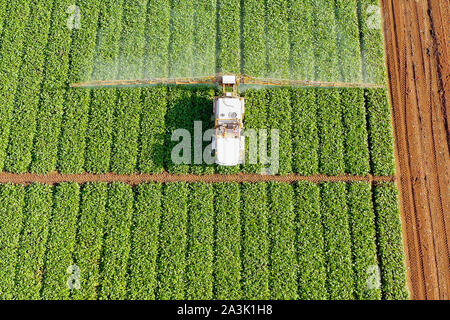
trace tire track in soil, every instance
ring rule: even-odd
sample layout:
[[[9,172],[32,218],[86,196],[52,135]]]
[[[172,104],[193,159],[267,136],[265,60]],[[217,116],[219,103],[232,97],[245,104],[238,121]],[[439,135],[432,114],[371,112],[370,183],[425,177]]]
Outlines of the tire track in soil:
[[[449,299],[450,266],[449,257],[449,175],[449,157],[447,112],[445,94],[449,90],[449,72],[446,42],[447,38],[444,21],[448,21],[449,15],[445,4],[449,0],[407,0],[403,1],[389,0],[382,0],[387,57],[397,156],[397,171],[399,175],[400,193],[405,245],[407,251],[408,273],[412,299]]]
[[[8,173],[4,172],[0,174],[0,183],[4,184],[8,183],[26,185],[34,183],[50,184],[52,185],[67,182],[74,182],[82,184],[93,182],[103,182],[108,183],[117,182],[121,182],[135,186],[142,183],[155,182],[165,183],[174,182],[203,182],[208,183],[231,182],[243,183],[246,182],[268,182],[273,181],[290,183],[294,183],[300,181],[307,181],[316,183],[327,182],[355,182],[357,181],[375,183],[376,182],[393,182],[396,180],[394,176],[355,176],[349,175],[329,176],[323,175],[303,176],[294,174],[288,175],[270,175],[248,174],[244,173],[224,175],[220,174],[197,175],[191,174],[172,174],[168,173],[152,174],[117,174],[113,173],[99,174],[84,173],[80,174],[63,174],[56,172],[50,173],[46,175],[39,175],[30,173],[20,174]]]

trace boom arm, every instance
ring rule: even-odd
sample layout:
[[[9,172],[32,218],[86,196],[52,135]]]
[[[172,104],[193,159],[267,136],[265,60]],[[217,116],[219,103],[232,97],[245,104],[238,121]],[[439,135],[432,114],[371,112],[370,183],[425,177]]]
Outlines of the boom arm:
[[[155,85],[161,84],[166,85],[191,85],[204,84],[215,85],[219,84],[222,85],[222,75],[220,74],[215,76],[184,78],[159,78],[136,80],[112,80],[84,82],[70,84],[70,87],[77,88],[106,87],[110,86],[115,87]],[[236,85],[253,85],[272,86],[317,87],[356,88],[384,88],[384,85],[364,83],[329,82],[318,81],[300,80],[275,79],[265,78],[258,78],[245,75],[238,75],[236,78]]]
[[[263,78],[259,78],[243,75],[242,74],[240,82],[241,84],[250,85],[276,86],[290,86],[297,87],[295,86],[308,87],[322,87],[326,88],[330,87],[343,88],[384,88],[383,85],[363,83],[330,82],[319,81],[297,80],[277,79]]]
[[[215,85],[217,82],[217,78],[214,76],[210,76],[206,77],[182,78],[159,78],[136,80],[109,80],[101,81],[83,82],[70,84],[70,87],[77,88],[104,87],[113,86],[115,87],[126,86],[157,85],[157,84],[176,85],[187,85],[204,84],[208,84]]]

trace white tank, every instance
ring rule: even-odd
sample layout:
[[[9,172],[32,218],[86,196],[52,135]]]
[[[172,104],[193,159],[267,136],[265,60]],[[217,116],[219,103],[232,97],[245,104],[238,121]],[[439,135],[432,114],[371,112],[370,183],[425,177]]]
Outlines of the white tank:
[[[214,109],[216,134],[213,138],[213,148],[216,152],[216,164],[224,166],[234,166],[243,162],[243,158],[245,147],[245,138],[241,134],[243,125],[243,118],[245,110],[245,105],[244,98],[240,97],[222,97],[214,99]]]

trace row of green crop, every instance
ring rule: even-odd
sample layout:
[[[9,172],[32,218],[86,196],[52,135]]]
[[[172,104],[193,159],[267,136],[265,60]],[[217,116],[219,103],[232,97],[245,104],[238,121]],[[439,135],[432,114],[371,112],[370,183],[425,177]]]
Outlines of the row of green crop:
[[[3,169],[7,154],[6,152],[9,140],[12,114],[14,105],[14,99],[19,80],[20,68],[22,62],[24,42],[26,38],[26,29],[30,7],[30,3],[17,0],[15,1],[9,1],[7,6],[8,14],[5,19],[5,24],[3,27],[3,34],[1,42],[0,55],[1,59],[0,66],[0,80],[2,84],[0,91],[0,168]]]
[[[117,105],[114,111],[114,115],[113,138],[111,156],[111,171],[122,173],[131,173],[135,170],[137,163],[139,130],[141,109],[142,107],[141,101],[142,91],[140,88],[131,88],[128,90],[122,90],[118,92]],[[143,77],[143,64],[145,44],[145,27],[147,0],[140,0],[142,1],[124,2],[123,13],[124,16],[120,43],[119,60],[119,79],[138,79]]]
[[[192,77],[192,67],[194,56],[193,48],[194,32],[194,1],[178,0],[173,0],[171,3],[171,9],[170,22],[171,34],[169,46],[169,77]]]
[[[290,89],[248,89],[245,93],[246,103],[245,128],[256,130],[256,137],[248,133],[247,142],[257,140],[258,150],[248,147],[247,163],[240,167],[219,167],[203,164],[194,164],[196,157],[193,153],[202,151],[211,143],[207,141],[200,142],[200,136],[194,135],[194,122],[200,121],[203,133],[214,126],[211,118],[214,89],[170,87],[159,86],[154,88],[112,89],[94,89],[90,98],[81,91],[71,91],[60,137],[60,152],[57,159],[59,171],[66,173],[90,172],[99,173],[104,172],[131,173],[135,172],[158,173],[166,170],[172,173],[237,173],[241,171],[258,173],[268,168],[275,155],[272,150],[277,144],[276,135],[272,135],[272,130],[278,130],[279,160],[278,174],[298,173],[304,175],[322,174],[335,175],[347,173],[357,175],[373,174],[383,176],[394,175],[395,169],[391,116],[386,90],[379,89],[308,89],[304,88]],[[43,158],[39,156],[29,159],[32,165],[12,165],[6,167],[6,171],[15,172],[31,171],[43,173],[55,170],[56,153],[52,156]],[[37,117],[38,128],[52,127],[53,117]],[[186,129],[191,135],[190,139],[183,136],[172,142],[172,133],[178,129]],[[74,108],[78,107],[86,111],[91,99],[89,115],[74,114]],[[173,163],[172,150],[183,161],[179,164]],[[34,147],[35,151],[42,146],[37,138]],[[74,97],[83,99],[72,105]],[[266,130],[267,136],[265,140],[261,129]],[[7,149],[12,153],[15,143]],[[48,106],[42,105],[41,111]],[[75,120],[81,122],[75,126]],[[251,164],[256,159],[258,163]]]
[[[408,298],[396,187],[392,184],[375,185],[373,194],[369,183],[325,183],[320,185],[304,182],[294,184],[274,183],[214,184],[196,183],[142,184],[135,188],[125,184],[90,183],[83,186],[73,183],[64,183],[55,187],[37,184],[26,187],[0,184],[0,197],[2,201],[0,235],[2,242],[0,253],[1,260],[0,295],[1,299],[183,299],[381,299],[403,299]]]
[[[58,149],[58,159],[46,160],[44,156],[40,156],[42,165],[34,170],[38,172],[46,172],[50,170],[56,165],[51,163],[57,163],[57,168],[62,172],[68,173],[70,172],[79,173],[83,171],[84,163],[84,153],[86,146],[86,135],[91,94],[91,90],[68,90],[64,107],[64,112]],[[97,0],[80,0],[78,3],[83,21],[83,28],[73,30],[72,45],[70,49],[70,65],[68,77],[68,81],[72,83],[90,80],[93,72],[95,50],[97,35],[97,28],[101,1]],[[49,141],[54,141],[59,139],[50,132]],[[40,152],[49,152],[41,149],[35,149]]]
[[[76,222],[78,217],[80,194],[80,186],[75,183],[65,183],[55,187],[54,198],[54,205],[53,214],[50,222],[46,256],[45,269],[46,271],[42,280],[43,284],[42,294],[42,298],[52,300],[65,299],[69,298],[70,290],[67,285],[67,270],[60,266],[69,266],[73,265],[73,252],[75,247],[76,237]]]
[[[241,68],[241,1],[229,0],[217,0],[217,46],[216,50],[217,54],[217,63],[216,68],[218,72],[225,73],[238,73]]]
[[[87,134],[85,156],[85,167],[87,171],[98,173],[109,171],[111,158],[111,149],[113,132],[114,114],[117,103],[117,89],[100,89],[92,90],[91,102],[87,127]],[[97,80],[116,79],[118,75],[120,45],[122,30],[123,1],[115,1],[109,0],[101,2],[100,7],[101,8],[95,56],[94,62],[93,79]]]
[[[38,111],[39,97],[44,68],[44,58],[46,53],[45,49],[47,45],[48,32],[50,28],[50,19],[52,12],[53,0],[47,1],[32,1],[33,13],[30,18],[25,29],[25,35],[23,54],[23,60],[19,77],[11,121],[10,132],[10,138],[7,150],[7,157],[5,163],[5,170],[17,172],[26,172],[31,161],[31,151],[33,144],[33,140],[36,129],[36,118]]]
[[[170,41],[170,24],[171,14],[170,1],[162,0],[148,0],[147,7],[147,18],[145,28],[146,46],[145,46],[143,75],[145,78],[158,77],[168,77],[169,73],[169,62],[168,53]]]
[[[60,135],[66,95],[67,94],[66,85],[68,79],[69,65],[69,57],[71,42],[71,31],[68,27],[66,10],[73,3],[68,0],[62,1],[55,1],[54,7],[51,19],[52,22],[46,52],[45,71],[43,84],[41,92],[39,109],[37,115],[37,123],[35,139],[32,156],[31,171],[41,173],[55,170],[58,151],[58,138]]]
[[[133,206],[133,200],[134,196],[132,188],[128,185],[115,183],[109,187],[108,194],[107,208],[104,223],[104,234],[102,256],[100,267],[101,274],[99,290],[99,299],[125,299],[127,295],[127,269],[131,245],[130,240],[130,231],[132,222]]]
[[[4,21],[8,14],[8,0],[1,0],[0,3],[0,34],[1,36],[3,34],[3,31]],[[1,45],[1,41],[2,41],[1,37],[0,35],[0,47]]]
[[[242,73],[260,77],[265,76],[266,64],[266,41],[265,18],[265,0],[246,0],[242,9],[242,35],[241,33],[242,41]]]
[[[214,74],[216,70],[216,39],[217,33],[216,18],[216,12],[217,0],[197,0],[194,4],[194,30],[193,63],[192,74],[195,76],[205,76]]]
[[[213,185],[209,184],[200,183],[190,185],[188,214],[187,235],[186,264],[186,286],[185,299],[196,300],[202,299],[209,300],[213,298],[213,281],[214,237],[214,204],[213,206],[214,192]]]

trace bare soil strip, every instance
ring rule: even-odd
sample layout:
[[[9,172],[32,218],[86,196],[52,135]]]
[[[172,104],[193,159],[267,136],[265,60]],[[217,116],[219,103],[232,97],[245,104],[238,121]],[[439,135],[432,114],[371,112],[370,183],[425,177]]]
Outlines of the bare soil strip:
[[[449,246],[450,226],[449,215],[450,209],[449,188],[450,184],[449,175],[449,139],[448,112],[446,104],[446,94],[450,93],[449,80],[449,64],[447,48],[448,34],[447,24],[449,17],[449,0],[381,0],[383,11],[389,81],[393,111],[397,158],[405,244],[407,249],[408,271],[412,299],[449,299],[450,275],[450,255]]]
[[[84,173],[80,174],[63,174],[56,172],[45,175],[40,175],[28,173],[22,174],[5,173],[0,173],[0,183],[4,184],[7,183],[28,185],[33,183],[56,184],[67,182],[76,182],[82,184],[90,182],[103,182],[108,183],[117,182],[121,182],[133,185],[137,185],[142,183],[153,182],[167,183],[172,182],[203,182],[207,183],[230,182],[244,183],[245,182],[267,182],[274,181],[290,183],[294,183],[300,181],[307,181],[316,183],[327,182],[355,182],[359,181],[364,182],[391,182],[395,181],[395,177],[356,176],[347,175],[335,176],[317,175],[311,176],[289,175],[282,176],[270,175],[248,174],[243,173],[226,175],[218,174],[203,175],[162,173],[160,174],[117,174],[113,173],[99,174]]]

